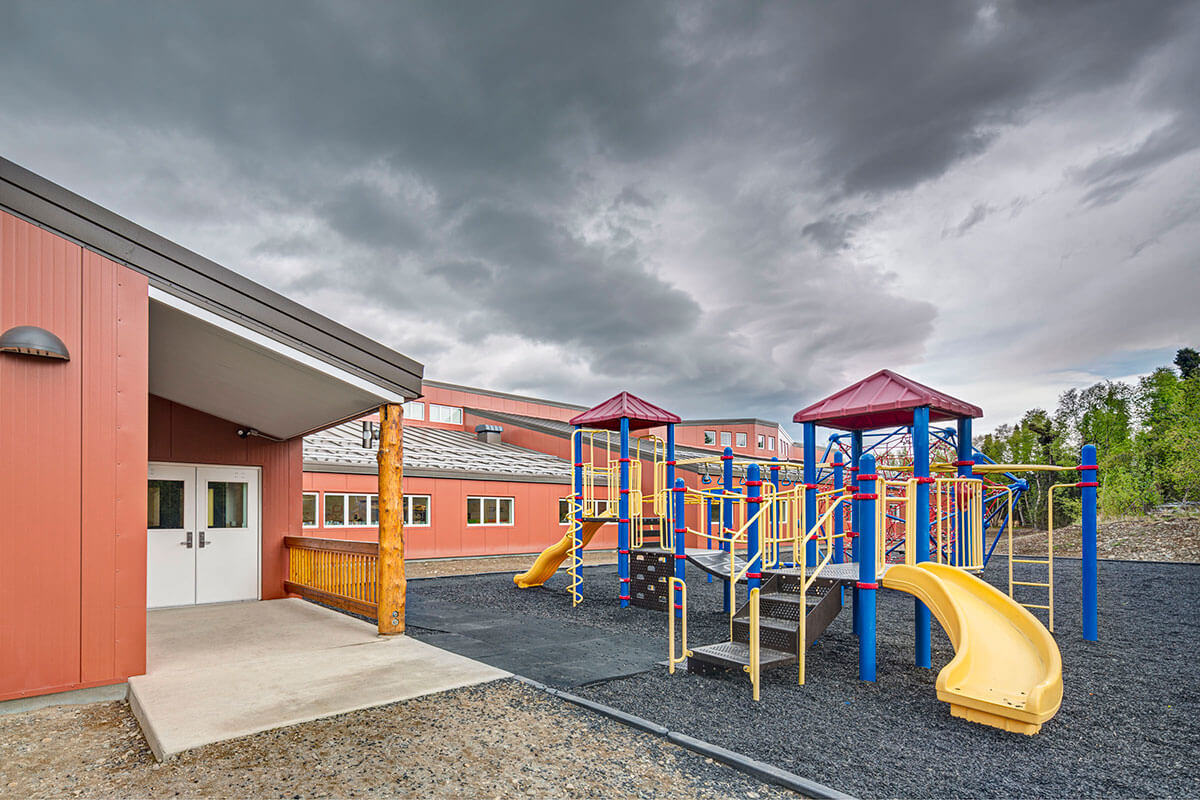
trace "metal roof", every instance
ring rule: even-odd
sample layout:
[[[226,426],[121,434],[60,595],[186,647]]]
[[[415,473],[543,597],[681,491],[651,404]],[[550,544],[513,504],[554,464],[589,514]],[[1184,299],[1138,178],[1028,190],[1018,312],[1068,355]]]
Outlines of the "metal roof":
[[[0,206],[147,276],[151,287],[161,290],[403,396],[410,398],[420,396],[423,365],[146,229],[7,160],[0,157]]]
[[[483,418],[569,440],[574,429],[570,423],[497,411],[468,408],[464,412]],[[676,445],[676,460],[684,460],[715,457],[722,454],[723,449],[712,450],[680,445]],[[801,480],[800,464],[789,460],[779,462],[783,471],[782,478],[789,480]],[[702,466],[691,464],[679,465],[678,470],[684,470],[698,474],[716,474],[711,469],[706,473]],[[756,460],[744,455],[735,455],[735,461]],[[636,442],[631,440],[631,453],[636,454]],[[735,466],[735,473],[741,475],[743,469],[739,466]]]
[[[930,422],[965,418],[977,418],[983,415],[982,409],[919,383],[889,370],[884,369],[797,412],[792,421],[799,423],[813,423],[845,430],[869,430],[912,424],[912,409],[924,406],[930,407]]]
[[[681,423],[681,418],[625,391],[572,418],[569,422],[573,425],[610,430],[620,430],[620,420],[628,417],[630,430],[645,429],[667,424]]]
[[[510,480],[519,482],[570,483],[573,477],[571,463],[554,456],[504,443],[487,443],[464,431],[405,425],[403,435],[403,462],[405,476],[475,479]],[[361,422],[349,422],[303,437],[303,462],[305,471],[364,474],[377,474],[376,450],[362,447]]]

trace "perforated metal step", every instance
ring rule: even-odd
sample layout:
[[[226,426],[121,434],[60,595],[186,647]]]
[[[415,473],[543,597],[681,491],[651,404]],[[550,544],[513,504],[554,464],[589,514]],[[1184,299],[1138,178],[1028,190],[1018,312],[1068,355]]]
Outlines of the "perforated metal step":
[[[705,672],[705,668],[734,669],[740,670],[750,663],[749,645],[741,642],[722,642],[692,649],[688,662],[688,670],[692,672]],[[760,647],[759,654],[760,670],[764,670],[796,663],[797,655]]]

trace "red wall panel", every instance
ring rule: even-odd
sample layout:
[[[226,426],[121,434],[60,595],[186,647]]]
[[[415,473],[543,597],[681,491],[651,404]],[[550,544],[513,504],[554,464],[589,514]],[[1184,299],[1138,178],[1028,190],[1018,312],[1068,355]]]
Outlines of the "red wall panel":
[[[0,331],[18,325],[35,325],[53,332],[64,342],[72,356],[70,362],[0,354],[0,537],[0,698],[77,685],[80,679],[80,510],[82,370],[84,361],[81,322],[81,248],[11,215],[0,213]]]
[[[300,506],[303,483],[302,470],[302,440],[297,438],[283,442],[275,442],[259,437],[240,438],[237,434],[238,425],[156,396],[149,396],[149,435],[148,450],[151,461],[261,467],[262,545],[262,600],[283,597],[283,583],[286,573],[286,554],[283,547],[283,537],[301,530]]]

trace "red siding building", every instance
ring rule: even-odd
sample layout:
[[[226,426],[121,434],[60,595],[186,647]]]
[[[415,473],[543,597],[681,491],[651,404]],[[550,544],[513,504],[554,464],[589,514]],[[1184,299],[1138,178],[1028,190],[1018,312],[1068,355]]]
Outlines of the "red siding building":
[[[421,393],[422,366],[5,160],[0,161],[0,539],[0,700],[122,682],[145,671],[147,607],[282,597],[285,564],[284,535],[301,533],[302,436]]]

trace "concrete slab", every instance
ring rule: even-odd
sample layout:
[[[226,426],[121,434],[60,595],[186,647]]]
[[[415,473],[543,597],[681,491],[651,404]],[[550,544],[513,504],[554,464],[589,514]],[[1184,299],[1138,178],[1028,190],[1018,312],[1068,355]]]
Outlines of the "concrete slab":
[[[156,610],[148,613],[148,674],[129,679],[130,704],[155,755],[162,760],[180,752],[214,742],[509,676],[508,672],[407,637],[379,637],[371,624],[295,599]]]

